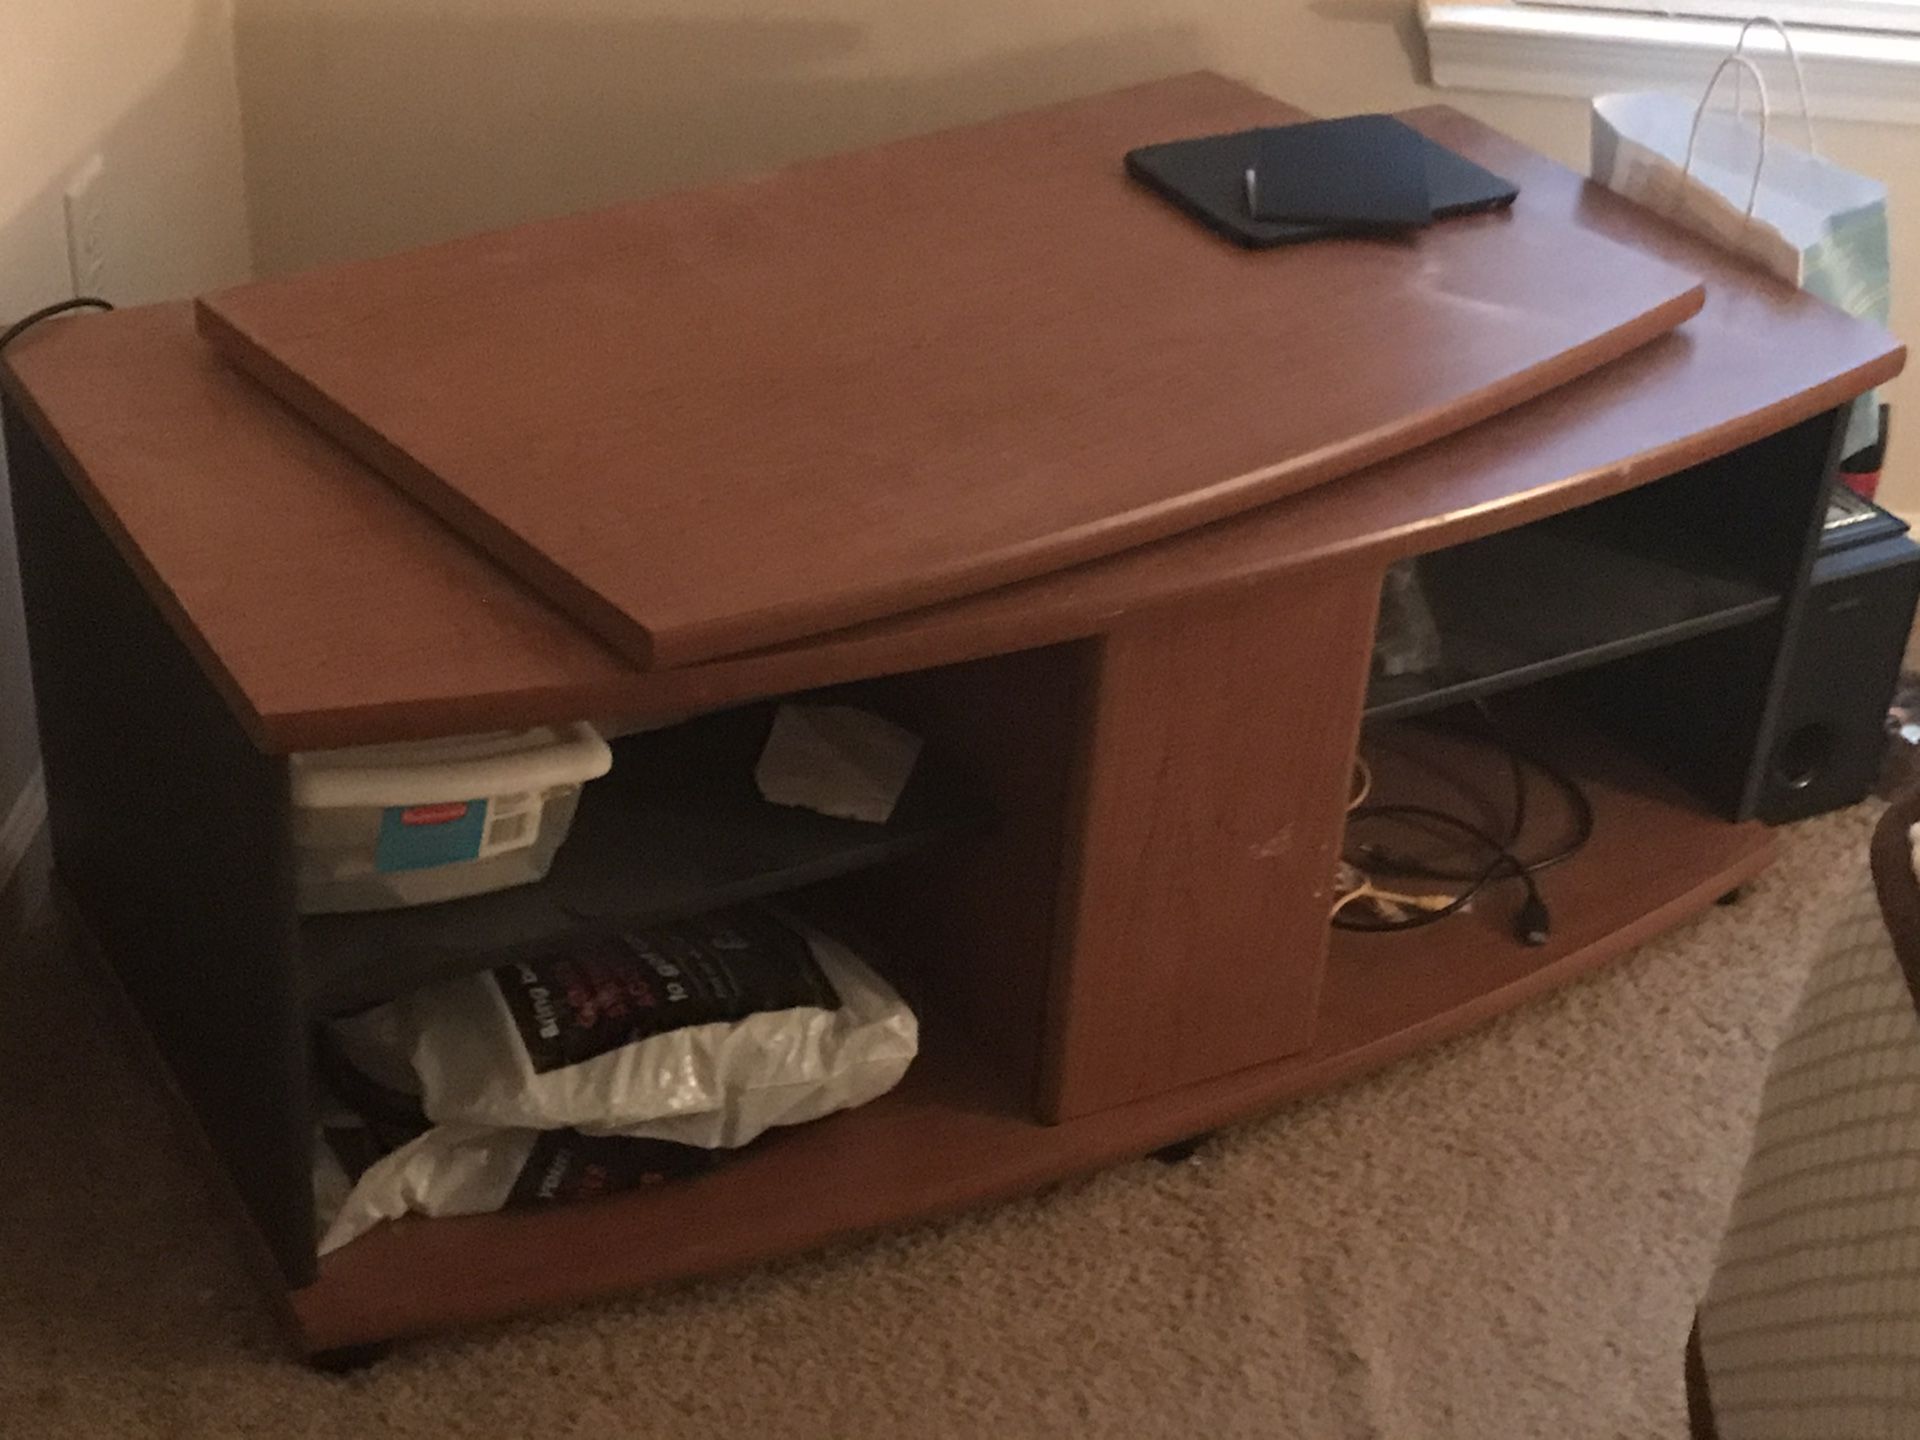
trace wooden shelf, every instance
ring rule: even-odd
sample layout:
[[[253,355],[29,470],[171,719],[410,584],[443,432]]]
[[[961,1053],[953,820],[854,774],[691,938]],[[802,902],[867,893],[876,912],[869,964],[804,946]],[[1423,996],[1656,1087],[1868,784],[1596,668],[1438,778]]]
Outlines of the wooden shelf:
[[[1567,522],[1541,522],[1427,555],[1420,560],[1420,577],[1442,636],[1442,666],[1429,673],[1374,678],[1369,687],[1366,713],[1370,720],[1409,716],[1762,618],[1780,607],[1779,595],[1747,579],[1716,573],[1697,556],[1667,556],[1622,544],[1587,522],[1588,512],[1576,512]]]
[[[998,1073],[936,1014],[922,1016],[926,1050],[898,1091],[862,1109],[772,1136],[711,1175],[564,1210],[388,1224],[322,1260],[318,1281],[290,1296],[306,1344],[318,1350],[474,1322],[741,1267],[858,1234],[991,1202],[1176,1141],[1357,1075],[1552,989],[1698,910],[1757,873],[1772,855],[1771,832],[1756,824],[1730,825],[1699,808],[1665,781],[1598,740],[1581,739],[1553,746],[1553,757],[1582,777],[1595,808],[1594,836],[1578,861],[1542,880],[1556,919],[1550,944],[1529,949],[1510,937],[1500,901],[1413,937],[1334,936],[1314,1045],[1303,1053],[1050,1127],[1032,1120],[1024,1078]],[[1504,771],[1495,757],[1479,776],[1494,795]],[[1383,785],[1397,785],[1394,760],[1381,762]]]
[[[313,1014],[338,1014],[396,996],[425,983],[502,963],[507,956],[591,931],[656,923],[810,885],[909,854],[989,819],[987,804],[925,757],[886,825],[841,820],[762,800],[751,775],[774,709],[759,704],[616,741],[613,771],[584,788],[573,830],[544,882],[462,900],[400,910],[305,917],[301,923],[301,952]]]
[[[1698,804],[1661,773],[1591,732],[1560,733],[1531,728],[1526,733],[1542,755],[1579,780],[1594,808],[1594,834],[1579,855],[1537,878],[1552,917],[1552,939],[1537,949],[1516,941],[1512,927],[1522,894],[1515,884],[1495,885],[1466,913],[1408,936],[1334,931],[1314,1053],[1325,1058],[1373,1053],[1385,1043],[1396,1056],[1508,1008],[1673,925],[1678,918],[1721,897],[1764,868],[1773,855],[1772,831],[1756,822],[1732,825]],[[1504,759],[1468,738],[1390,725],[1370,730],[1364,749],[1375,774],[1375,798],[1441,805],[1504,833],[1511,789]],[[1550,785],[1537,781],[1529,787],[1529,823],[1514,848],[1522,855],[1541,854],[1569,833],[1567,810]]]

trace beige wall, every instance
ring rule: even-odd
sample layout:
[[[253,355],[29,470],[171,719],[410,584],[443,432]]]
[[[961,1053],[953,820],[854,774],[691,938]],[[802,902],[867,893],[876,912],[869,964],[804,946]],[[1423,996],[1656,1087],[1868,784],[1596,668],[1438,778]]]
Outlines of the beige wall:
[[[0,151],[0,322],[71,293],[62,193],[67,179],[85,158],[99,152],[106,162],[98,192],[105,206],[107,254],[102,286],[112,300],[126,302],[184,295],[247,275],[250,256],[229,6],[220,0],[8,0],[0,11],[0,96],[5,96],[7,139]],[[0,503],[0,825],[4,822],[36,765],[9,504]]]
[[[1211,66],[1323,113],[1449,100],[1584,170],[1588,128],[1582,100],[1430,91],[1423,82],[1425,56],[1410,0],[1102,0],[1096,4],[1039,4],[1026,0],[463,0],[240,0],[238,35],[256,260],[265,273],[389,250],[536,215],[559,213],[1199,66]],[[1828,149],[1845,163],[1888,177],[1920,176],[1920,128],[1824,125]],[[1920,232],[1896,214],[1896,269],[1915,280],[1900,292],[1896,329],[1920,329]],[[1893,480],[1895,499],[1920,512],[1920,467]]]
[[[1100,0],[1100,4],[1048,5],[1025,0],[756,0],[271,0],[241,0],[238,33],[257,259],[264,272],[373,253],[538,214],[561,212],[1207,65],[1323,111],[1417,103],[1431,97],[1415,78],[1419,41],[1408,0]],[[1471,108],[1574,159],[1584,152],[1584,120],[1577,104],[1517,97],[1476,97]]]
[[[106,167],[100,186],[109,217],[106,287],[115,301],[135,302],[187,293],[249,273],[250,253],[229,0],[8,0],[0,17],[0,94],[6,97],[8,137],[0,153],[0,313],[8,316],[71,293],[61,192],[68,178],[89,154],[102,154]]]

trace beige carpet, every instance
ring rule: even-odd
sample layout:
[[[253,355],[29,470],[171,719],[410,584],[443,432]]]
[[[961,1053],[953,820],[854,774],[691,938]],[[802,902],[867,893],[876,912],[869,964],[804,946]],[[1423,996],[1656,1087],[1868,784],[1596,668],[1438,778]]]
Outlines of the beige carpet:
[[[79,991],[56,968],[12,962],[0,973],[0,1437],[44,1437],[619,1437],[1218,1436],[1474,1440],[1683,1435],[1679,1351],[1738,1167],[1765,1057],[1840,889],[1860,873],[1873,811],[1865,807],[1784,832],[1784,858],[1741,907],[1715,910],[1600,977],[1374,1079],[1225,1134],[1187,1165],[1135,1164],[1023,1203],[724,1282],[406,1346],[372,1372],[331,1380],[283,1358],[209,1208],[164,1141],[155,1107],[85,1022]]]

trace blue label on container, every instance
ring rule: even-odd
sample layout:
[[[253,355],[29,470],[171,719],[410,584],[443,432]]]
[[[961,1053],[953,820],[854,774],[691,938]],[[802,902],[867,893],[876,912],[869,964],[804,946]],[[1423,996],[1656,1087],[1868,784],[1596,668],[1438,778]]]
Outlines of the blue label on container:
[[[381,873],[424,869],[477,860],[483,840],[489,802],[481,800],[387,808],[383,813],[375,860],[375,869]]]

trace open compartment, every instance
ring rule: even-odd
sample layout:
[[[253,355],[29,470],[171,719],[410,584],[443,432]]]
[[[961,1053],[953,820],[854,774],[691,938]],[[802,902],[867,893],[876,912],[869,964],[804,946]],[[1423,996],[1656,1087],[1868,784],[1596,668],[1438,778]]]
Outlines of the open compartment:
[[[611,930],[631,929],[767,897],[899,857],[988,823],[992,807],[935,749],[924,755],[888,823],[870,824],[769,803],[760,796],[752,774],[775,710],[771,703],[743,707],[615,740],[613,770],[584,786],[570,834],[544,880],[493,893],[409,908],[302,917],[301,949],[313,1013],[335,1014],[388,1000],[418,986]]]
[[[1413,561],[1420,603],[1430,614],[1438,652],[1395,675],[1376,668],[1367,696],[1368,719],[1405,717],[1751,625],[1779,614],[1805,579],[1831,473],[1832,427],[1821,417],[1639,488],[1519,527],[1426,554]],[[1392,592],[1382,612],[1393,622]]]
[[[1744,624],[1779,609],[1781,593],[1694,555],[1658,554],[1660,547],[1633,545],[1581,510],[1434,553],[1414,561],[1419,586],[1440,637],[1439,663],[1416,673],[1376,677],[1369,687],[1368,713],[1373,719],[1410,716],[1630,654]]]
[[[1332,929],[1313,1046],[1287,1063],[1305,1070],[1361,1069],[1541,994],[1737,887],[1771,857],[1771,834],[1749,819],[1776,720],[1775,683],[1801,607],[1833,466],[1836,427],[1823,415],[1663,479],[1571,511],[1421,556],[1417,565],[1438,651],[1414,673],[1371,673],[1358,753],[1371,765],[1370,803],[1424,804],[1485,830],[1524,862],[1564,848],[1574,819],[1562,789],[1532,763],[1525,823],[1514,833],[1514,754],[1545,762],[1577,784],[1591,815],[1591,832],[1576,855],[1534,877],[1549,920],[1542,943],[1530,943],[1519,920],[1526,887],[1498,874],[1468,909],[1432,924],[1388,933]],[[1453,869],[1486,866],[1491,850],[1449,831]],[[1408,877],[1397,888],[1456,894],[1462,885]],[[1476,706],[1488,706],[1510,745],[1494,743]]]
[[[1057,899],[1087,658],[1081,646],[1059,646],[798,696],[861,705],[912,729],[925,741],[917,771],[888,826],[862,825],[766,805],[750,774],[767,726],[768,706],[753,706],[618,740],[612,774],[586,788],[573,834],[545,882],[515,891],[380,915],[305,917],[300,932],[319,1013],[361,1005],[422,981],[490,966],[518,946],[770,896],[860,952],[909,1001],[919,1019],[920,1053],[896,1089],[860,1107],[765,1134],[710,1172],[576,1205],[384,1224],[320,1259],[317,1281],[291,1294],[307,1344],[322,1349],[728,1268],[879,1226],[1024,1191],[1052,1176],[1152,1144],[1109,1130],[1068,1136],[1035,1117]]]
[[[1591,811],[1591,833],[1576,855],[1535,877],[1551,920],[1545,944],[1527,944],[1515,931],[1525,889],[1507,875],[1496,877],[1469,909],[1420,928],[1387,934],[1333,930],[1314,1047],[1296,1061],[1303,1067],[1374,1064],[1544,993],[1727,893],[1763,868],[1772,853],[1772,834],[1756,822],[1731,826],[1708,804],[1542,686],[1517,694],[1497,708],[1523,752],[1549,763],[1578,785]],[[1507,841],[1515,785],[1507,752],[1477,735],[1471,712],[1368,724],[1360,748],[1372,771],[1371,801],[1423,804],[1458,815]],[[1573,833],[1574,818],[1565,797],[1536,771],[1529,785],[1526,822],[1509,847],[1522,860],[1560,848]],[[1467,865],[1487,859],[1484,850],[1466,849]]]

